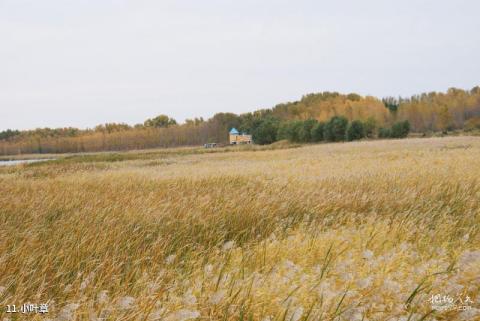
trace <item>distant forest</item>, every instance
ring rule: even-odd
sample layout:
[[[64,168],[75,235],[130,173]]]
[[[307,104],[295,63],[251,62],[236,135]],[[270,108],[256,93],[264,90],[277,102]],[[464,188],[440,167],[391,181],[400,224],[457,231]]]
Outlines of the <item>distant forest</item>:
[[[219,113],[206,120],[202,118],[189,119],[181,124],[166,115],[161,115],[134,126],[121,123],[111,123],[99,125],[92,129],[62,128],[42,128],[24,131],[8,130],[0,132],[0,155],[7,155],[33,153],[60,153],[105,151],[200,145],[208,142],[227,143],[229,129],[233,127],[252,134],[255,142],[267,144],[282,138],[282,129],[295,122],[311,120],[321,124],[340,117],[351,122],[358,121],[368,125],[368,137],[388,137],[384,132],[401,122],[408,123],[410,131],[420,133],[436,132],[440,131],[445,133],[454,130],[471,130],[480,129],[480,86],[469,90],[451,88],[445,93],[434,92],[417,95],[407,98],[399,98],[389,97],[381,99],[370,96],[362,96],[354,93],[342,94],[335,92],[327,92],[305,95],[298,101],[279,104],[269,109],[264,109],[238,115],[233,113]]]

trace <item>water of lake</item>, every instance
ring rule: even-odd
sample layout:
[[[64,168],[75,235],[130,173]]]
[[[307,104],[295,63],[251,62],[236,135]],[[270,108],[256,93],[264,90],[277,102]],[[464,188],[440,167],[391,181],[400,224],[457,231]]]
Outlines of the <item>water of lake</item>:
[[[54,160],[50,158],[49,159],[45,158],[47,159],[37,159],[19,160],[0,160],[0,166],[8,166],[22,164],[27,163],[33,163],[51,160]]]

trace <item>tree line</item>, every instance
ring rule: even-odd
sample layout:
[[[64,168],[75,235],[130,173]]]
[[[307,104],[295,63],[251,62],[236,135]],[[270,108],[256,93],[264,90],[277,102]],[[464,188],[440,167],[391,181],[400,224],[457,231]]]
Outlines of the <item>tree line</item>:
[[[326,142],[353,141],[368,138],[378,137],[385,138],[402,138],[406,137],[410,131],[410,124],[408,120],[395,122],[391,127],[382,127],[378,128],[375,118],[370,118],[365,121],[359,120],[349,121],[345,116],[335,116],[325,122],[314,119],[283,121],[273,117],[267,118],[262,121],[259,126],[253,129],[253,139],[256,144],[270,144],[279,140],[288,140],[292,142],[297,142],[304,143],[325,141]]]
[[[43,128],[22,131],[8,130],[0,132],[0,154],[84,152],[88,151],[119,150],[198,145],[209,142],[228,143],[228,130],[233,127],[253,135],[254,141],[260,144],[267,144],[284,138],[294,142],[338,141],[377,137],[384,138],[403,138],[409,131],[421,133],[440,131],[445,132],[458,129],[469,130],[480,129],[480,86],[469,90],[452,88],[444,93],[433,92],[413,96],[409,98],[397,98],[389,97],[381,99],[370,96],[362,96],[354,93],[342,94],[335,92],[327,92],[305,95],[298,101],[279,104],[273,107],[239,115],[232,113],[218,113],[206,120],[202,118],[188,119],[181,124],[166,115],[160,115],[133,126],[122,123],[110,123],[99,125],[91,129],[65,128]]]

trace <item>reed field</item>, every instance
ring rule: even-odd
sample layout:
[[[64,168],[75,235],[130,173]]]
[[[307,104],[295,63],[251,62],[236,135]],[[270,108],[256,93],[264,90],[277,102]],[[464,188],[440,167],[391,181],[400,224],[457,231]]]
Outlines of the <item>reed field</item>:
[[[56,160],[26,165],[0,167],[0,320],[250,320],[255,321],[360,320],[480,320],[480,137],[451,137],[290,146],[279,144],[266,148],[179,149],[61,156]],[[17,308],[26,303],[48,304],[48,313],[7,313],[5,306],[15,304]]]

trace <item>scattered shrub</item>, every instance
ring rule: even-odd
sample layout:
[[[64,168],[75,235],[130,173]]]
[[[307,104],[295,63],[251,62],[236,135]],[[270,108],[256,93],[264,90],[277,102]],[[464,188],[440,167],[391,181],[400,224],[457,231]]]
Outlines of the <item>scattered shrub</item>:
[[[318,122],[314,119],[308,119],[310,120],[303,121],[301,126],[299,128],[298,138],[300,142],[309,142],[313,141],[311,134],[312,129],[317,123]]]
[[[301,130],[303,126],[303,122],[301,121],[289,121],[291,122],[287,122],[283,123],[279,129],[279,134],[278,132],[279,139],[286,139],[292,142],[301,142],[300,135],[300,130]]]
[[[365,137],[365,132],[364,125],[361,121],[357,120],[354,120],[348,125],[346,133],[346,140],[349,141],[357,140],[361,139]]]
[[[408,120],[403,121],[394,123],[391,129],[391,137],[394,138],[403,138],[407,137],[409,132],[410,132],[410,124]]]
[[[346,131],[348,123],[348,119],[342,116],[335,116],[330,119],[330,121],[325,124],[324,129],[324,138],[326,141],[330,141],[334,142],[338,141],[342,141],[345,139]]]
[[[312,127],[311,132],[311,138],[313,142],[319,142],[324,140],[324,131],[325,123],[323,122],[318,122]]]
[[[377,121],[375,118],[371,117],[370,117],[362,124],[364,125],[365,137],[372,138],[375,136],[375,132],[377,127]]]
[[[468,119],[465,123],[465,130],[467,131],[471,131],[476,129],[480,129],[480,117],[475,117]]]
[[[407,137],[410,131],[410,124],[407,119],[406,121],[402,121],[394,123],[391,128],[380,128],[379,130],[378,137],[381,138],[403,138]]]
[[[279,126],[279,122],[275,119],[271,118],[267,118],[262,120],[259,126],[255,128],[252,134],[253,141],[257,144],[263,145],[272,143],[277,141],[277,134]]]
[[[389,128],[379,128],[378,135],[379,138],[390,138],[391,136],[391,129]]]

